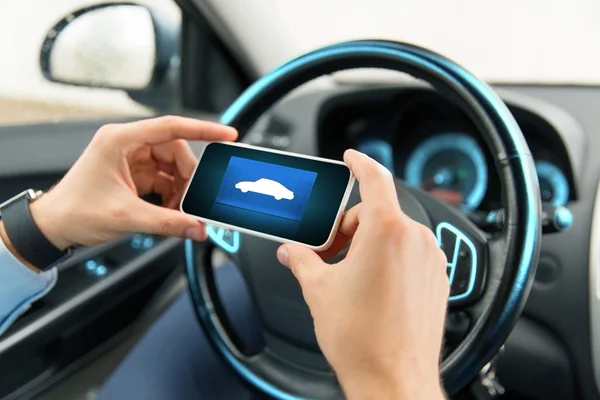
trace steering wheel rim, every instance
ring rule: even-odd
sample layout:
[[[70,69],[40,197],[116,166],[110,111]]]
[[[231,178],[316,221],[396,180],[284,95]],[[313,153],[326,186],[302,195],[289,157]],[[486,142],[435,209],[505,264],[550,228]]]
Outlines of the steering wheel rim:
[[[383,68],[405,72],[427,81],[463,106],[485,139],[486,145],[495,159],[503,188],[503,203],[506,209],[506,220],[501,239],[492,243],[491,248],[498,259],[490,259],[489,269],[500,271],[492,265],[503,263],[502,274],[493,278],[494,285],[488,285],[487,305],[482,308],[481,315],[461,344],[443,361],[441,369],[443,382],[448,393],[454,393],[467,384],[481,368],[500,348],[520,315],[532,283],[539,253],[541,204],[533,159],[519,127],[506,106],[490,87],[456,64],[441,56],[426,49],[403,43],[384,41],[367,40],[347,42],[326,47],[301,56],[279,67],[248,88],[222,115],[221,122],[236,127],[241,133],[246,132],[263,113],[286,94],[298,86],[322,75],[348,69],[367,67]],[[217,312],[219,308],[211,294],[210,277],[205,274],[206,270],[197,266],[196,245],[186,240],[186,269],[197,316],[212,345],[234,371],[252,386],[278,399],[301,399],[307,396],[282,388],[265,378],[275,374],[271,370],[276,366],[285,371],[285,365],[271,365],[266,370],[258,369],[236,348]],[[316,386],[331,385],[326,379]],[[335,398],[335,391],[332,387],[327,393]]]

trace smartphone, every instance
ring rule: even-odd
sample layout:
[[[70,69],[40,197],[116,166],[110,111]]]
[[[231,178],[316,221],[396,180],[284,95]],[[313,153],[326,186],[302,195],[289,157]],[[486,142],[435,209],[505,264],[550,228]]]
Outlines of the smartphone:
[[[280,242],[300,243],[316,250],[323,250],[329,247],[334,238],[355,180],[353,174],[343,162],[273,150],[239,143],[221,142],[212,142],[205,147],[183,197],[180,207],[181,211],[211,225],[230,229]]]

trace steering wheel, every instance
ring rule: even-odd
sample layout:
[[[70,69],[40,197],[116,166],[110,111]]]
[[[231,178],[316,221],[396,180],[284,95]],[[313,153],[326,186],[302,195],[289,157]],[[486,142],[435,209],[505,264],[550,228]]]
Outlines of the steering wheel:
[[[466,313],[470,318],[469,330],[456,347],[442,360],[441,373],[446,392],[453,394],[470,382],[478,372],[498,351],[521,314],[535,274],[541,235],[541,204],[534,162],[520,129],[506,106],[490,87],[453,62],[426,49],[398,42],[369,40],[347,42],[322,48],[299,57],[282,65],[250,86],[222,115],[221,122],[236,127],[242,135],[277,101],[296,87],[319,76],[353,68],[382,68],[405,72],[428,82],[451,98],[464,110],[481,133],[493,158],[500,178],[505,219],[503,230],[491,236],[478,228],[461,212],[426,193],[397,181],[397,193],[404,211],[412,218],[432,228],[448,259],[447,270],[451,284],[449,308]],[[297,282],[288,270],[279,265],[275,255],[278,244],[262,239],[234,234],[240,249],[232,256],[240,268],[259,314],[265,347],[256,354],[248,354],[225,316],[214,282],[210,254],[214,246],[185,242],[186,268],[191,295],[199,322],[214,348],[242,379],[255,388],[277,399],[335,399],[345,397],[333,372],[320,352],[315,338],[313,323]],[[219,239],[225,233],[211,228],[211,237]],[[349,207],[360,201],[356,191],[351,198]]]

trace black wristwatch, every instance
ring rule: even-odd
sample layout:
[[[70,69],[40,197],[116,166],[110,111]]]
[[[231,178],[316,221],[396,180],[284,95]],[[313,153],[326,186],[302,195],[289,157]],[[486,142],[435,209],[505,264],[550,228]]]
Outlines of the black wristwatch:
[[[30,203],[41,196],[43,192],[30,189],[17,195],[0,205],[0,218],[3,222],[5,230],[11,244],[20,256],[32,265],[42,270],[46,270],[51,268],[64,258],[70,255],[71,249],[64,251],[56,247],[45,237],[36,224],[30,211]]]

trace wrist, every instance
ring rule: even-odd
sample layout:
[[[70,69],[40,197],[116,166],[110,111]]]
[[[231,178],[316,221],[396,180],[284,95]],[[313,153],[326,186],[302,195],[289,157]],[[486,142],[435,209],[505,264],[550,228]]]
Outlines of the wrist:
[[[5,246],[11,254],[25,266],[36,273],[42,272],[38,268],[32,265],[19,254],[14,247],[10,241],[5,229],[2,221],[0,219],[0,241],[4,243]]]
[[[65,238],[63,234],[64,230],[61,226],[69,220],[60,214],[60,208],[49,192],[44,194],[30,204],[30,211],[34,221],[40,231],[52,245],[63,251],[74,245],[74,243]]]
[[[413,373],[409,372],[404,374],[398,373],[393,376],[382,374],[366,373],[368,374],[355,374],[345,377],[344,379],[340,378],[340,382],[348,399],[353,400],[375,399],[380,400],[403,400],[407,399],[414,400],[442,400],[446,399],[438,377],[427,378],[417,373]]]

